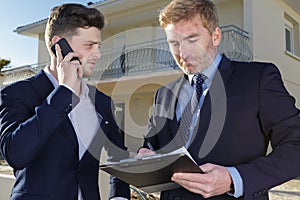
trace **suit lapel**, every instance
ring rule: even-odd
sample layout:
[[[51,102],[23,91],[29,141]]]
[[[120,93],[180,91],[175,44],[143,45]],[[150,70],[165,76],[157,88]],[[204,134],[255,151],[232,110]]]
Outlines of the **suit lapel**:
[[[63,121],[62,126],[66,133],[69,137],[70,140],[72,141],[73,145],[75,148],[76,153],[79,155],[79,146],[76,133],[74,128],[69,118],[66,118],[64,122]]]
[[[54,87],[50,80],[49,80],[47,76],[43,70],[42,69],[39,73],[29,79],[31,85],[34,89],[37,94],[38,98],[38,102],[40,102],[36,105],[40,105],[48,96],[54,89]]]
[[[45,73],[44,70],[41,70],[38,74],[34,76],[29,79],[31,83],[32,86],[38,95],[38,102],[36,102],[36,105],[38,105],[42,104],[49,95],[54,89],[54,87],[53,85]],[[64,122],[63,121],[62,126],[66,133],[69,137],[73,144],[75,148],[75,151],[78,152],[79,146],[78,148],[78,143],[76,134],[71,122],[69,118],[66,118]]]
[[[201,158],[205,157],[211,150],[217,142],[222,132],[223,126],[225,121],[227,104],[226,90],[226,86],[228,82],[233,71],[230,60],[223,56],[215,76],[203,103],[200,114],[200,120],[199,118],[194,132],[193,137],[197,137],[192,140],[198,142],[191,145],[195,145],[200,146],[199,141],[202,141],[200,152],[198,156]]]
[[[176,135],[179,127],[179,122],[177,121],[176,110],[176,106],[178,102],[178,98],[180,93],[180,91],[184,82],[185,80],[186,82],[186,77],[184,76],[182,76],[179,81],[176,82],[174,86],[175,87],[169,88],[172,92],[173,94],[171,95],[172,99],[171,97],[168,102],[166,102],[170,107],[170,113],[172,113],[171,122],[170,120],[169,126],[174,136]],[[168,110],[167,108],[166,110]]]

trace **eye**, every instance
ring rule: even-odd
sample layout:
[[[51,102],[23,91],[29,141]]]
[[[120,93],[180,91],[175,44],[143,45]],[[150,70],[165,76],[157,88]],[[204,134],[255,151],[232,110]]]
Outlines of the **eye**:
[[[190,43],[194,43],[197,42],[197,39],[195,38],[191,38],[187,41]]]
[[[169,42],[169,45],[172,47],[177,47],[178,46],[178,42]]]

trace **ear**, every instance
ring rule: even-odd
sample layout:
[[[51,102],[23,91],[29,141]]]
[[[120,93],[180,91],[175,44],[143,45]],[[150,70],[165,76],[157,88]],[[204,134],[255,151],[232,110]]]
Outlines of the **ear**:
[[[53,45],[54,44],[61,39],[61,37],[56,35],[54,35],[51,40],[51,44]]]
[[[212,38],[213,44],[214,46],[218,46],[220,43],[222,39],[222,32],[220,28],[218,27],[217,26],[212,34]]]

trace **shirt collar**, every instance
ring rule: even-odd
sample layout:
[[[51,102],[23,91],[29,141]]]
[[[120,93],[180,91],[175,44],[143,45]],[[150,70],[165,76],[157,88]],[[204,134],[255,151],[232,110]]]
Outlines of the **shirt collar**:
[[[55,89],[56,88],[59,86],[59,85],[57,80],[54,76],[50,71],[49,69],[49,65],[48,65],[43,69],[45,73],[53,85]]]
[[[55,88],[56,88],[60,85],[59,84],[57,80],[54,76],[49,69],[49,66],[46,66],[44,69],[44,71],[47,76],[50,80],[54,87]],[[89,93],[89,89],[85,81],[82,80],[81,82],[82,84],[80,98],[87,98]]]

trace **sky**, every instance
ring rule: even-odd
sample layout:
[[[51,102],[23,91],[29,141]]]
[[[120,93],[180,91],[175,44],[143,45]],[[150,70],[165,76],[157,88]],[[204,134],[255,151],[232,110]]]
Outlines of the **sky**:
[[[1,27],[0,36],[0,59],[7,59],[11,60],[10,66],[13,67],[19,67],[19,66],[35,64],[37,63],[38,45],[38,38],[33,38],[28,36],[20,35],[14,32],[18,27],[26,25],[45,19],[49,16],[50,10],[55,6],[60,5],[64,3],[80,3],[85,5],[89,2],[98,2],[99,0],[95,1],[89,0],[12,0],[8,1],[1,1],[0,23]]]

